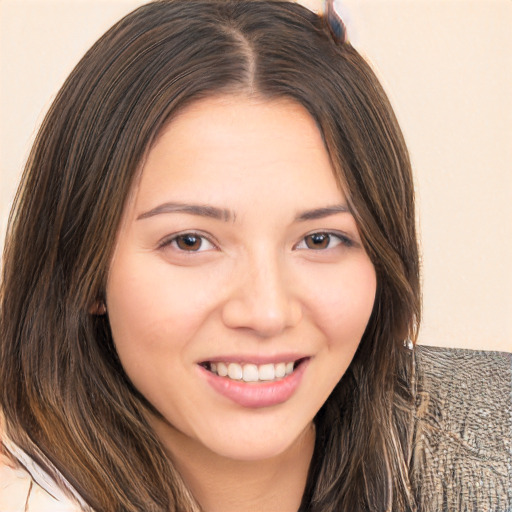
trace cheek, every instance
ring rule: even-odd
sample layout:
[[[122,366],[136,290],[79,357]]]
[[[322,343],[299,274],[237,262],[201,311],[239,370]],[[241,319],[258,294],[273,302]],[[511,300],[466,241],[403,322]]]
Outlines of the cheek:
[[[376,291],[376,275],[373,265],[367,260],[362,264],[354,265],[330,276],[329,280],[324,280],[325,285],[320,293],[315,293],[315,312],[317,321],[326,335],[331,345],[358,344],[363,334],[373,309]]]
[[[218,296],[219,284],[215,273],[194,271],[190,269],[176,268],[148,254],[142,253],[117,258],[112,264],[107,285],[107,304],[110,323],[115,343],[120,354],[128,349],[138,351],[165,349],[171,343],[184,345],[208,318],[215,307],[214,298]]]

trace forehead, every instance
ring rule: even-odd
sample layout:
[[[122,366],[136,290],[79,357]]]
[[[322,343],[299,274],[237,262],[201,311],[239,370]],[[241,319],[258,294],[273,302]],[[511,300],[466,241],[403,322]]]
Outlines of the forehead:
[[[227,95],[198,100],[180,112],[164,127],[149,152],[143,166],[136,193],[136,201],[140,208],[151,207],[150,202],[169,200],[169,195],[182,194],[188,199],[213,200],[213,195],[228,197],[256,197],[267,189],[293,190],[307,197],[315,192],[333,196],[325,199],[335,201],[340,200],[340,192],[322,136],[313,118],[302,105],[289,99],[272,100],[238,95]]]

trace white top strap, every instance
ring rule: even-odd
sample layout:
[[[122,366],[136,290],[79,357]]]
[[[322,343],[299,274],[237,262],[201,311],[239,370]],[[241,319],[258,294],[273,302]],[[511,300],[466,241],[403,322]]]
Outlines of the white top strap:
[[[7,457],[0,458],[0,511],[5,512],[31,511],[38,512],[48,511],[57,512],[68,512],[91,511],[83,499],[62,475],[55,469],[60,481],[58,482],[53,478],[23,450],[14,443],[2,435],[2,443],[7,451],[18,464],[10,464]],[[73,496],[74,500],[70,499],[69,495]]]

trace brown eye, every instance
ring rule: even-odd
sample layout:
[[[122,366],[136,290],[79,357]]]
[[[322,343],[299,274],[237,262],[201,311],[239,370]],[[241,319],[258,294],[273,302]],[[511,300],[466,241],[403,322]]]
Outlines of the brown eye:
[[[330,235],[325,233],[315,233],[305,237],[305,243],[307,248],[312,249],[325,249],[329,246],[331,239]]]
[[[159,244],[159,249],[165,250],[171,248],[175,251],[183,253],[201,253],[207,251],[216,250],[216,245],[211,242],[207,236],[193,232],[184,232],[186,233],[176,234],[165,239]]]
[[[336,232],[326,232],[318,231],[305,236],[294,248],[298,250],[316,250],[316,251],[333,249],[339,246],[343,246],[347,248],[353,247],[355,245],[352,239],[349,238],[342,233]]]
[[[178,236],[175,240],[176,245],[180,250],[187,251],[197,251],[201,248],[202,242],[202,237],[194,234],[186,234]]]

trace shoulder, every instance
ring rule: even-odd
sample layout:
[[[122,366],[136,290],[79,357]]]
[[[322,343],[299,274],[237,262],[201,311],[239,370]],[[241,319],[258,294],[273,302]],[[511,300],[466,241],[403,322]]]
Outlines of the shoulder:
[[[512,354],[508,353],[427,347],[416,347],[416,423],[412,471],[417,484],[419,510],[423,512],[457,511],[473,510],[503,512],[512,510]]]
[[[69,501],[55,498],[38,484],[28,472],[13,458],[3,451],[0,442],[0,512],[79,512],[80,508]]]

